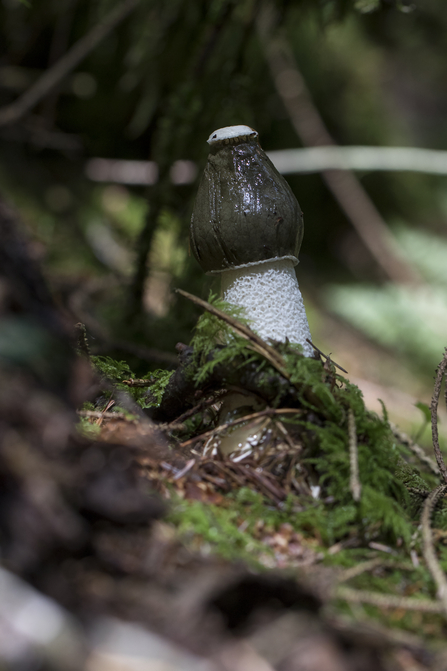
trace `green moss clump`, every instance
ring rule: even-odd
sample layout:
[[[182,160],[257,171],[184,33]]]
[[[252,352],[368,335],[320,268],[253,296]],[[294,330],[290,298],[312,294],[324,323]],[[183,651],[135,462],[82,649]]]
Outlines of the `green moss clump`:
[[[158,407],[160,403],[165,389],[174,371],[158,370],[148,373],[147,378],[150,381],[147,387],[133,387],[122,383],[125,380],[136,378],[126,361],[118,361],[106,356],[92,356],[91,360],[94,366],[102,376],[113,382],[117,389],[123,390],[127,391],[136,403],[142,408]]]
[[[283,358],[299,413],[293,418],[287,416],[295,439],[304,446],[302,463],[316,472],[321,490],[319,501],[307,501],[302,507],[306,509],[295,515],[300,528],[312,527],[317,530],[325,544],[331,544],[353,534],[368,540],[378,539],[387,543],[402,543],[408,547],[414,528],[414,520],[420,509],[416,507],[402,463],[413,469],[420,481],[417,485],[427,490],[433,488],[429,477],[412,463],[413,457],[407,448],[399,443],[391,431],[385,412],[384,419],[366,409],[361,391],[347,380],[335,373],[335,368],[329,363],[324,366],[320,360],[302,356],[297,346],[286,343],[273,344]],[[234,334],[222,320],[206,312],[199,320],[193,340],[196,385],[204,385],[217,364],[237,360],[242,373],[248,365],[257,373],[262,372],[267,380],[278,375],[277,371],[242,338]],[[350,488],[350,463],[348,429],[348,415],[351,410],[354,416],[356,428],[359,472],[362,494],[358,504],[353,500]],[[227,305],[210,297],[215,306],[226,311]],[[446,524],[447,516],[437,514],[436,523]],[[282,407],[280,395],[270,405]],[[226,342],[224,347],[215,347],[219,343]]]
[[[148,400],[146,396],[145,405],[141,406],[145,408],[152,407],[159,407],[161,403],[165,389],[174,372],[161,369],[159,369],[149,374],[148,378],[152,381],[149,388],[153,400]]]

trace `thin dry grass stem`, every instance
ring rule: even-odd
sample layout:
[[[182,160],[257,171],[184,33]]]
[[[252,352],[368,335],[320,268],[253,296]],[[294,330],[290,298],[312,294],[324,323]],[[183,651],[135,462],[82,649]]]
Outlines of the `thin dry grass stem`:
[[[436,370],[435,385],[430,407],[431,413],[432,436],[433,446],[439,469],[445,483],[447,483],[447,468],[444,462],[439,443],[438,429],[437,422],[438,422],[437,413],[442,383],[443,378],[445,374],[447,366],[447,350],[446,348],[442,359]]]
[[[278,488],[274,484],[269,478],[267,473],[261,473],[254,469],[247,469],[242,465],[238,465],[245,478],[252,481],[259,489],[263,494],[275,502],[276,505],[280,504],[284,499],[283,492]]]
[[[441,605],[443,613],[447,618],[447,582],[445,574],[438,561],[436,555],[433,542],[433,537],[430,520],[437,503],[447,492],[447,484],[442,484],[431,492],[425,501],[421,518],[423,549],[423,554],[428,568],[437,586],[437,595]]]
[[[357,439],[355,416],[352,409],[349,407],[348,414],[348,432],[349,442],[350,464],[350,488],[354,501],[358,502],[361,497],[361,484],[359,478],[358,458]]]
[[[244,487],[246,483],[245,484],[245,479],[240,478],[232,469],[222,463],[216,461],[212,461],[215,466],[216,470],[220,471],[226,477],[231,479],[236,483],[238,487]]]
[[[176,292],[217,317],[228,324],[233,331],[251,343],[251,348],[269,361],[276,370],[284,377],[289,380],[290,376],[286,369],[285,362],[282,356],[247,326],[242,324],[237,320],[209,303],[189,293],[176,288]]]
[[[100,426],[102,423],[105,417],[105,415],[112,406],[116,404],[114,399],[110,399],[107,404],[106,406],[95,421],[95,425],[96,424]]]
[[[343,571],[341,573],[338,578],[338,583],[346,582],[366,572],[371,571],[379,567],[384,568],[406,570],[410,571],[414,570],[414,566],[409,562],[397,562],[387,561],[380,557],[376,557],[376,558],[362,562],[359,564]]]
[[[65,54],[41,75],[35,83],[31,86],[14,102],[0,109],[0,127],[17,122],[38,103],[50,94],[70,72],[74,70],[101,42],[115,28],[126,18],[131,11],[137,7],[139,0],[125,0],[121,4],[114,6],[108,14],[86,34],[73,44]]]
[[[359,590],[344,586],[340,586],[336,588],[334,595],[335,597],[351,603],[364,604],[369,604],[380,608],[399,609],[442,614],[444,611],[442,604],[433,600],[408,597],[403,597],[364,590]]]
[[[90,361],[91,356],[91,352],[90,348],[85,324],[79,321],[75,326],[77,333],[77,346],[79,351]]]
[[[383,565],[383,561],[382,557],[378,557],[380,558],[376,558],[362,562],[359,564],[343,571],[341,573],[338,577],[338,583],[346,582],[366,572],[370,571],[379,566]]]
[[[306,342],[308,342],[315,351],[322,356],[328,361],[329,361],[337,368],[343,372],[347,374],[348,374],[348,371],[347,371],[334,361],[331,359],[330,355],[327,355],[321,351],[318,347],[316,347],[310,339],[306,338]]]
[[[210,398],[203,399],[200,403],[186,411],[173,421],[167,424],[168,429],[172,428],[173,424],[174,425],[180,424],[190,417],[193,416],[202,410],[211,405],[220,401],[228,392],[226,389],[219,392],[217,392]]]
[[[388,423],[393,434],[402,444],[407,445],[410,450],[418,457],[420,461],[426,465],[434,474],[439,476],[440,472],[437,464],[430,456],[425,453],[425,451],[397,426],[390,422]]]
[[[292,408],[279,409],[267,408],[267,409],[241,417],[221,425],[215,428],[188,440],[180,444],[178,448],[184,448],[194,443],[208,438],[238,424],[248,422],[262,417],[285,414],[298,414],[302,412],[300,409]]]
[[[364,616],[356,617],[355,621],[348,617],[337,613],[337,615],[329,612],[326,616],[326,621],[330,623],[338,630],[344,633],[350,632],[354,635],[358,635],[363,636],[364,634],[373,635],[392,645],[402,645],[411,650],[425,650],[425,643],[421,637],[403,630],[391,629],[385,625],[381,625],[376,621]],[[399,665],[391,668],[398,668],[402,671],[422,671],[422,667],[418,665]],[[436,666],[436,671],[441,671],[442,667]]]

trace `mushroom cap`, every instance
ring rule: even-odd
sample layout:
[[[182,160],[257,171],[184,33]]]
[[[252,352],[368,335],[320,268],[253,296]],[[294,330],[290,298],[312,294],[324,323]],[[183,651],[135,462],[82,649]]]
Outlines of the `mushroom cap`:
[[[213,132],[209,137],[207,141],[209,145],[218,143],[227,140],[233,140],[245,137],[258,137],[258,133],[250,127],[243,125],[236,125],[232,126],[224,127]]]
[[[303,235],[303,218],[299,204],[286,180],[281,176],[260,146],[257,132],[247,126],[238,125],[215,130],[209,137],[210,155],[200,182],[191,220],[190,237],[193,253],[205,272],[212,274],[281,258],[289,258],[298,264],[298,255]]]

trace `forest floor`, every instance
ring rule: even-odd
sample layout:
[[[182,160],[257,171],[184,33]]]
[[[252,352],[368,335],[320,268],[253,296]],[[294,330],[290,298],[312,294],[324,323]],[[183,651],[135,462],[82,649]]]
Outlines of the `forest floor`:
[[[176,378],[135,380],[123,365],[110,359],[94,360],[101,374],[107,373],[116,389],[100,397],[100,407],[81,410],[83,431],[100,443],[134,448],[138,473],[167,506],[165,516],[152,525],[149,555],[157,558],[152,578],[159,589],[167,586],[174,603],[186,601],[187,624],[165,611],[176,610],[162,590],[164,618],[176,621],[175,628],[157,625],[158,631],[222,668],[303,669],[447,669],[445,571],[447,567],[447,509],[439,464],[388,420],[384,406],[382,418],[366,409],[360,391],[341,376],[329,358],[319,353],[312,359],[253,340],[247,344],[234,321],[214,309],[215,315],[202,318],[193,347],[179,346],[180,362]],[[213,350],[203,344],[221,319],[236,332],[235,342]],[[131,542],[109,546],[119,564],[147,561],[147,546],[137,560]],[[156,422],[123,404],[116,391],[128,388],[140,406],[154,405]],[[186,569],[191,585],[178,588]],[[285,385],[278,389],[279,372]],[[437,371],[441,381],[445,363]]]
[[[361,392],[328,357],[317,351],[314,358],[304,358],[296,346],[264,342],[214,300],[212,305],[189,296],[204,309],[190,345],[178,344],[178,369],[147,374],[147,379],[136,379],[125,362],[91,356],[81,327],[76,354],[68,329],[17,232],[13,214],[0,204],[0,506],[0,667],[10,669],[145,671],[200,669],[208,671],[363,671],[447,670],[447,530],[446,471],[437,436],[437,410],[447,355],[438,368],[431,407],[434,459],[389,422],[385,406],[380,415],[367,411]]]

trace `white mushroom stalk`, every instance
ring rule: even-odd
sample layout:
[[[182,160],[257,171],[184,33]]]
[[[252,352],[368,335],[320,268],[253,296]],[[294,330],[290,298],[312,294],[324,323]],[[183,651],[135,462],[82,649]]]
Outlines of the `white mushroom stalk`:
[[[312,356],[312,347],[307,341],[311,338],[303,300],[295,273],[293,261],[289,259],[279,259],[255,265],[221,272],[222,294],[225,301],[243,308],[245,315],[254,331],[265,340],[287,341],[302,345],[304,355]]]
[[[302,211],[287,182],[278,172],[259,145],[258,133],[248,126],[238,125],[215,130],[209,137],[210,153],[197,195],[191,223],[191,246],[198,261],[208,274],[221,274],[223,298],[230,303],[243,308],[251,326],[263,338],[283,342],[288,341],[301,345],[305,356],[312,356],[309,327],[302,297],[294,269],[298,262],[298,255],[303,235]]]

